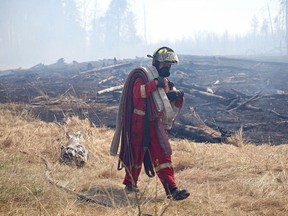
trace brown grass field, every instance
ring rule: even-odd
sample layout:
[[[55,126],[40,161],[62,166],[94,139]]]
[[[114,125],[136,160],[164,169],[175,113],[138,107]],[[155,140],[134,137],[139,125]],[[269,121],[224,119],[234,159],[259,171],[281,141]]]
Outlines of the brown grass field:
[[[242,139],[241,130],[230,139],[228,143],[217,144],[201,143],[195,143],[191,141],[171,139],[173,151],[173,160],[177,182],[180,187],[189,189],[191,193],[190,198],[178,202],[167,200],[162,187],[157,177],[151,178],[147,177],[143,171],[140,177],[139,185],[140,194],[126,194],[123,189],[122,181],[124,176],[124,171],[117,171],[118,158],[109,156],[109,149],[113,133],[113,129],[92,127],[88,120],[80,120],[74,116],[68,125],[58,125],[54,123],[47,123],[33,118],[25,111],[16,111],[12,105],[0,105],[0,215],[39,215],[56,216],[119,215],[151,215],[156,216],[163,215],[180,216],[199,215],[223,215],[227,216],[262,215],[288,215],[288,145],[271,146],[265,144],[257,146]],[[84,134],[85,145],[89,151],[88,163],[81,169],[59,164],[60,144],[66,144],[66,132],[80,130]]]

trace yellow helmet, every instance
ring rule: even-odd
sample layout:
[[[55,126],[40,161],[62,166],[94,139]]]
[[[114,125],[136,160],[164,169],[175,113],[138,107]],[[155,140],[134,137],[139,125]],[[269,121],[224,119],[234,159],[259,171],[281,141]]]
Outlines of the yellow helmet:
[[[160,62],[167,62],[172,64],[175,63],[179,63],[179,60],[177,54],[171,48],[167,47],[161,47],[154,52],[153,56],[149,55],[146,56],[152,58],[153,58],[153,63]]]

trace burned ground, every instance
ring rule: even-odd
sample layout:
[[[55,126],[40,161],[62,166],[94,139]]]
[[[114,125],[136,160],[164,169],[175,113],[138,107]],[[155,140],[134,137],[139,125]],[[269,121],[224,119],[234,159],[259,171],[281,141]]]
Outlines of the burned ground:
[[[288,115],[287,111],[288,103],[288,64],[284,63],[251,59],[205,56],[180,56],[180,64],[172,66],[170,80],[174,82],[177,88],[185,91],[185,103],[177,120],[174,127],[170,132],[170,136],[182,137],[201,142],[220,142],[224,138],[238,131],[243,128],[244,138],[251,142],[259,144],[265,143],[276,144],[288,143]],[[46,121],[54,121],[61,124],[68,115],[78,115],[82,118],[89,118],[92,126],[102,126],[115,127],[115,122],[119,99],[125,79],[130,71],[136,67],[150,65],[150,60],[142,58],[126,59],[121,61],[107,60],[80,63],[74,62],[67,65],[61,58],[57,63],[50,65],[40,64],[28,69],[19,69],[0,71],[0,100],[1,104],[17,103],[19,109],[24,109],[36,117]]]

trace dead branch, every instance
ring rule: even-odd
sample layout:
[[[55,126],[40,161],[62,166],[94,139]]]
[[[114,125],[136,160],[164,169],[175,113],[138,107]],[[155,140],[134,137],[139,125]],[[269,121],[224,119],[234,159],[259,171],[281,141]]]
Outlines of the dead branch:
[[[115,86],[101,90],[96,93],[99,95],[106,93],[111,92],[122,89],[124,85],[117,85],[119,86]]]
[[[250,110],[260,112],[258,111],[263,111],[263,109],[252,105],[247,104],[246,103],[245,108]]]
[[[201,125],[203,126],[197,127],[189,125],[177,124],[176,122],[175,126],[177,126],[169,132],[175,133],[176,128],[178,132],[180,131],[182,135],[188,136],[192,138],[194,140],[196,140],[200,142],[207,142],[216,143],[220,143],[222,139],[221,138],[221,133],[207,126]]]
[[[274,110],[267,109],[269,110],[266,110],[272,113],[281,118],[288,119],[288,116],[286,115],[279,114],[279,113]]]
[[[202,91],[192,90],[191,89],[190,93],[196,96],[207,100],[211,100],[224,101],[227,99],[221,96],[205,92]]]
[[[261,93],[258,93],[256,94],[248,99],[248,100],[245,101],[236,107],[229,110],[229,111],[233,111],[238,109],[244,106],[250,102],[256,100],[260,98],[259,95]]]
[[[111,80],[115,78],[114,76],[111,76],[107,78],[103,80],[102,80],[99,82],[98,83],[99,85]]]
[[[100,72],[107,70],[115,69],[128,66],[132,65],[132,63],[124,63],[120,64],[117,64],[105,67],[91,69],[91,70],[84,71],[79,74],[83,75],[91,73]]]
[[[239,102],[240,98],[238,95],[236,98],[232,100],[226,108],[226,110],[229,110],[233,107]]]
[[[111,207],[113,206],[110,204],[105,203],[101,201],[95,199],[91,197],[89,197],[85,195],[74,191],[61,185],[57,182],[55,182],[51,176],[51,174],[52,170],[51,165],[47,159],[41,155],[38,155],[38,157],[42,159],[45,164],[46,168],[45,171],[45,175],[46,179],[50,184],[54,185],[59,188],[62,189],[67,192],[75,195],[80,198],[80,199],[85,201],[99,204],[104,206]]]
[[[265,122],[260,122],[262,123],[252,123],[243,125],[243,129],[246,130],[257,127],[262,126],[269,126],[271,123],[267,122],[269,123]],[[273,125],[283,124],[287,124],[288,122],[288,121],[280,121],[272,123],[275,124]]]
[[[186,80],[185,79],[181,79],[180,81],[179,79],[179,83],[181,87],[181,88],[185,88],[189,90],[193,90],[192,89],[194,90],[201,91],[205,92],[207,89],[208,88],[204,87],[194,84],[186,85],[188,84],[182,83]]]
[[[230,99],[226,99],[222,101],[223,100],[217,101],[215,101],[207,103],[201,104],[198,106],[196,107],[198,108],[202,107],[207,106],[218,104],[225,104],[232,101],[236,99],[237,98],[228,98]],[[185,95],[186,97],[186,94]]]
[[[232,88],[231,90],[237,94],[238,95],[244,98],[247,98],[249,96],[247,95]]]

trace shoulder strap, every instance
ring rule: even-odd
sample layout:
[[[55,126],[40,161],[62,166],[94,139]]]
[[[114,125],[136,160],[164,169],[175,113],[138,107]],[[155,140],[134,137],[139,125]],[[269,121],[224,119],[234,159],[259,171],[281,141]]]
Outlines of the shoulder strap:
[[[163,88],[158,88],[156,92],[155,90],[152,94],[156,107],[158,112],[163,112],[163,115],[162,122],[165,129],[171,129],[173,122],[174,114],[173,109],[169,100]],[[157,69],[153,66],[151,66],[143,68],[144,70],[147,74],[149,81],[153,80],[159,76]]]

